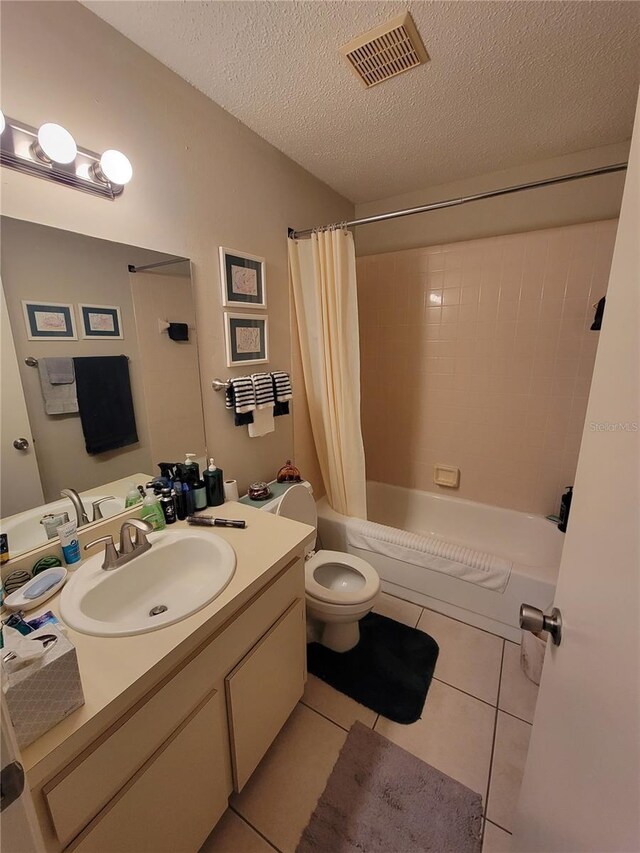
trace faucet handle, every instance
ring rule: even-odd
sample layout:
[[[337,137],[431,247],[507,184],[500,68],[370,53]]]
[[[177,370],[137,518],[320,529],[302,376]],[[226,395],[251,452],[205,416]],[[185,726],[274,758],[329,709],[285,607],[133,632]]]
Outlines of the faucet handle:
[[[118,557],[118,553],[115,547],[112,535],[107,536],[101,537],[84,545],[84,549],[85,551],[99,544],[105,543],[104,560],[102,566],[103,569],[110,569],[115,567]]]
[[[100,520],[104,518],[103,514],[99,506],[106,501],[115,500],[115,496],[107,496],[92,502],[92,512],[93,510],[92,519],[93,522]]]

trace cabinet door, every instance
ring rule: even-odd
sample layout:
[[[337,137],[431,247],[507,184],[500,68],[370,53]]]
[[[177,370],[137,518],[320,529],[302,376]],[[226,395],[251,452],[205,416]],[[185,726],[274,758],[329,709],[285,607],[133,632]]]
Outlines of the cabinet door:
[[[268,749],[302,695],[304,690],[306,637],[304,602],[298,598],[228,676],[225,681],[229,716],[235,791],[240,791]]]
[[[112,850],[121,853],[196,853],[227,807],[227,789],[226,780],[228,752],[226,717],[222,693],[216,693],[199,707],[121,792],[96,818],[68,850],[77,853],[105,853]]]

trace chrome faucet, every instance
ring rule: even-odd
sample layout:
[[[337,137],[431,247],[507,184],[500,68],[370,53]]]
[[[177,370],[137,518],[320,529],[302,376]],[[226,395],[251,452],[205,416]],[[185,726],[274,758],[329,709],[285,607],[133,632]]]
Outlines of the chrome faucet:
[[[60,494],[70,499],[74,507],[76,514],[77,527],[79,528],[90,523],[84,506],[81,498],[77,491],[73,489],[63,489]],[[104,518],[100,505],[108,500],[115,500],[115,496],[108,496],[92,502],[92,523]]]
[[[153,532],[153,527],[149,522],[138,519],[129,519],[122,524],[120,531],[120,542],[119,549],[115,546],[112,535],[101,537],[85,545],[83,550],[87,550],[98,544],[105,543],[105,550],[102,568],[107,571],[121,566],[150,549],[152,545],[147,539],[147,534]],[[133,541],[129,532],[132,528],[134,532]]]
[[[79,528],[89,523],[88,517],[81,499],[77,491],[73,489],[64,489],[60,492],[61,496],[69,498],[73,505],[76,513],[77,523],[77,527]]]

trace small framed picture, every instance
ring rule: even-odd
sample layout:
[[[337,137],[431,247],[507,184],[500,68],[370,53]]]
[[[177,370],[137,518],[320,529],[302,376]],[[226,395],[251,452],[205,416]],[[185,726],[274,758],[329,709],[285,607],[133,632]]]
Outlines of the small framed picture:
[[[77,340],[73,304],[68,304],[26,300],[22,302],[28,340],[39,340],[43,339],[52,340]]]
[[[249,308],[266,308],[266,263],[264,258],[220,247],[220,271],[222,287],[223,306],[236,306]]]
[[[92,338],[117,339],[123,339],[123,333],[119,306],[110,306],[79,304],[82,327],[82,339]]]
[[[227,367],[268,362],[268,321],[266,316],[230,313],[225,312],[225,335]]]

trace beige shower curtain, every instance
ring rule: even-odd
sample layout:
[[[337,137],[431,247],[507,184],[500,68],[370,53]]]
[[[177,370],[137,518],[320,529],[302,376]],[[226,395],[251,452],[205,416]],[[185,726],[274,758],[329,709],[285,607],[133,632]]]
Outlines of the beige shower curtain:
[[[329,503],[337,512],[366,519],[366,485],[365,464],[360,415],[360,375],[359,336],[354,242],[352,234],[345,229],[337,228],[314,233],[309,239],[289,240],[289,264],[300,343],[305,384],[315,445]]]

